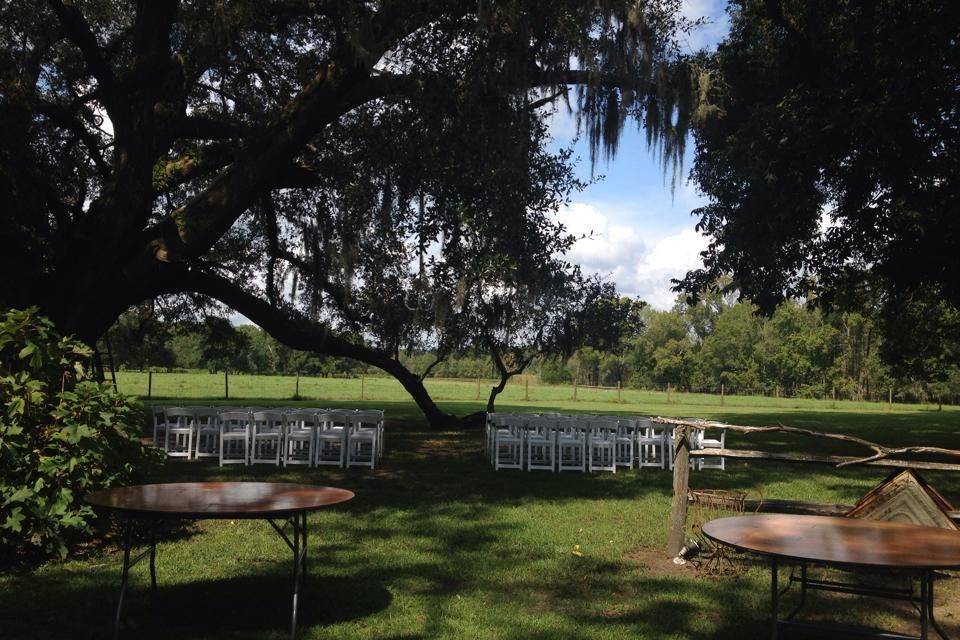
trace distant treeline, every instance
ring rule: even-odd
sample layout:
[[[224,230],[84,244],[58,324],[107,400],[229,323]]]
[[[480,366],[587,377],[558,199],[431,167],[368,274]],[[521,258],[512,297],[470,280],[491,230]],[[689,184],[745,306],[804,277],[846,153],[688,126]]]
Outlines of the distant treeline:
[[[583,348],[568,358],[547,356],[536,359],[527,372],[545,383],[657,388],[717,393],[878,400],[925,401],[953,402],[960,393],[960,368],[947,361],[932,364],[923,377],[901,373],[881,358],[883,345],[875,319],[861,313],[827,313],[796,303],[783,303],[769,319],[756,314],[752,304],[715,297],[693,306],[678,303],[671,311],[642,310],[643,327],[627,338],[618,354]],[[322,356],[289,349],[252,324],[235,326],[225,319],[213,317],[202,322],[166,323],[132,313],[123,316],[108,334],[114,364],[119,369],[198,370],[325,376],[383,375],[380,371],[352,360]],[[466,352],[449,357],[429,371],[432,378],[488,378],[496,376],[489,355]],[[400,357],[411,370],[424,371],[434,362],[435,354],[420,351]]]

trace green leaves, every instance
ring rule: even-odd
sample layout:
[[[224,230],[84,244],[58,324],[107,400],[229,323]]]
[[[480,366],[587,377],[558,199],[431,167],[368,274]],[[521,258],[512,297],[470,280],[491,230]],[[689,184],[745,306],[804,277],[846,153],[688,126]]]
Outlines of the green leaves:
[[[141,420],[140,407],[133,401],[115,392],[112,388],[85,379],[91,350],[74,339],[57,336],[51,323],[31,310],[9,312],[0,319],[0,504],[0,551],[18,556],[53,554],[64,558],[71,543],[90,532],[88,521],[94,513],[80,501],[84,493],[118,483],[128,483],[152,461],[137,437]]]

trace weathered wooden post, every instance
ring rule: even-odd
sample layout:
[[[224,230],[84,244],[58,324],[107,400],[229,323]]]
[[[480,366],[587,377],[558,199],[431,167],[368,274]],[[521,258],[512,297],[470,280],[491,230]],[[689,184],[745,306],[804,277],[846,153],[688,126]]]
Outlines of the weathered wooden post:
[[[667,385],[666,392],[667,396],[666,403],[669,404],[671,403],[671,383],[668,382]]]
[[[667,553],[669,557],[677,557],[685,543],[685,525],[687,517],[687,497],[689,482],[690,460],[689,447],[691,428],[685,424],[675,428],[674,435],[675,452],[673,463],[673,496],[668,526]]]
[[[147,396],[149,399],[152,395],[152,370],[148,370],[148,383]]]
[[[617,402],[620,403],[622,402],[622,394],[621,396],[622,388],[621,381],[618,380],[617,385]]]
[[[294,398],[299,400],[300,396],[299,392],[300,376],[300,372],[301,371],[297,370],[296,375],[295,391]]]
[[[725,387],[724,383],[721,383],[721,406],[725,406]]]
[[[360,399],[362,402],[365,398],[365,377],[362,373],[361,377],[360,394]]]
[[[573,383],[573,401],[576,402],[577,400],[577,380],[575,376]]]
[[[893,400],[893,389],[891,385],[888,390],[888,404],[890,409],[892,410]]]
[[[224,375],[225,395],[225,399],[229,399],[229,387],[228,372],[225,368]]]
[[[481,395],[481,379],[478,375],[477,380],[477,390],[476,399],[480,401]]]
[[[529,401],[529,376],[525,376],[525,394],[524,399],[525,401]]]

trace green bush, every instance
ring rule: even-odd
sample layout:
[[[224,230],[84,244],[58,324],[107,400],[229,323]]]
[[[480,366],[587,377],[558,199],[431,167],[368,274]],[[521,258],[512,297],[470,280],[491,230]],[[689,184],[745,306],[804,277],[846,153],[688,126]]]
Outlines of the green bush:
[[[67,554],[68,546],[89,533],[93,511],[81,501],[89,491],[134,481],[157,457],[138,441],[143,407],[109,387],[90,380],[91,349],[77,340],[57,335],[53,324],[32,308],[25,311],[12,310],[0,317],[0,494],[0,561]]]

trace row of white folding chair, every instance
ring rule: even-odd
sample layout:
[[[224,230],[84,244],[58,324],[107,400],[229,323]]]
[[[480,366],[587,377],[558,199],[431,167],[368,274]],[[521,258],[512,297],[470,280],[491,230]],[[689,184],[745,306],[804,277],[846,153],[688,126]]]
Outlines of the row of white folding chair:
[[[638,450],[636,420],[616,416],[578,416],[493,414],[488,417],[486,445],[491,454],[491,461],[496,469],[504,468],[589,471],[604,470],[615,472],[618,467],[632,467]]]
[[[372,469],[383,452],[383,412],[379,410],[265,409],[258,408],[224,409],[197,407],[155,408],[153,437],[155,444],[162,433],[164,450],[172,457],[220,457],[220,463],[263,463],[280,464],[282,456],[283,464],[338,464],[342,466],[370,465]],[[324,449],[339,449],[338,461],[333,462],[323,457]]]
[[[368,466],[373,469],[382,452],[380,435],[382,428],[382,411],[326,411],[296,410],[285,412],[270,411],[249,413],[235,412],[221,414],[221,423],[224,428],[221,449],[221,464],[247,464],[268,463],[277,465],[281,464],[281,450],[283,464],[354,466]]]
[[[246,459],[249,464],[266,463],[280,464],[280,447],[282,447],[284,464],[293,464],[351,466],[367,466],[374,468],[382,452],[379,435],[382,425],[381,412],[341,411],[322,412],[298,410],[290,412],[259,412],[250,414],[247,421],[249,435],[245,439],[240,435],[243,431],[238,424],[242,422],[242,414],[223,415],[224,419],[230,418],[235,424],[223,446],[223,462],[243,463]],[[243,458],[231,457],[228,449],[240,447],[229,445],[230,439],[249,444],[249,452],[245,450]]]

